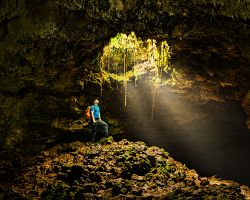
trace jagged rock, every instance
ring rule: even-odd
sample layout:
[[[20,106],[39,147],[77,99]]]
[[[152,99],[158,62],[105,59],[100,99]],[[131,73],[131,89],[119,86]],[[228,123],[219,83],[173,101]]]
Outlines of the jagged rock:
[[[143,144],[144,151],[141,150],[142,143],[138,142],[133,143],[126,140],[118,142],[112,142],[111,144],[97,145],[90,143],[80,145],[72,155],[72,152],[60,152],[56,158],[46,157],[43,162],[39,162],[26,169],[20,177],[12,186],[17,195],[23,194],[23,198],[52,198],[59,197],[63,199],[94,199],[98,198],[102,199],[106,198],[111,199],[210,199],[244,199],[244,195],[248,195],[246,186],[240,188],[238,183],[220,180],[213,177],[211,178],[200,177],[194,170],[190,170],[185,166],[171,158],[164,150],[156,147],[147,147]],[[155,158],[156,165],[151,165],[148,159],[149,155]],[[98,149],[98,153],[93,156],[89,157],[89,155]],[[79,160],[74,158],[80,155],[85,157]],[[108,156],[112,157],[106,162],[103,158]],[[131,160],[131,153],[135,154]],[[37,172],[38,167],[40,169],[38,174]],[[52,175],[56,172],[57,176]]]
[[[114,137],[110,136],[106,138],[102,138],[98,143],[103,144],[111,144],[113,142],[113,138]]]
[[[132,180],[143,181],[144,179],[144,177],[142,176],[140,176],[136,174],[132,174],[131,178]]]
[[[231,1],[194,0],[185,2],[178,0],[174,2],[165,0],[161,2],[155,1],[148,1],[141,3],[126,0],[117,2],[108,0],[87,2],[82,0],[70,1],[60,0],[29,2],[28,6],[25,0],[14,1],[2,0],[0,7],[0,99],[1,103],[0,108],[1,114],[0,118],[1,132],[1,139],[4,147],[11,149],[15,144],[20,145],[29,138],[54,140],[60,134],[54,129],[60,129],[64,131],[77,132],[81,131],[82,127],[83,108],[87,103],[88,95],[95,97],[99,87],[87,78],[97,71],[96,64],[98,54],[114,35],[118,32],[128,32],[133,31],[143,38],[152,38],[160,40],[168,39],[169,43],[172,48],[172,62],[180,71],[181,77],[172,90],[181,91],[190,98],[223,100],[228,99],[241,100],[249,88],[249,29],[248,25],[249,15],[249,4],[247,0],[237,1]],[[110,112],[109,123],[114,126],[114,134],[123,134],[118,121],[112,118]],[[33,147],[30,141],[30,150],[26,151],[31,152]],[[192,92],[192,87],[196,87],[196,92]],[[81,78],[88,82],[81,83]],[[84,90],[89,91],[83,95]],[[88,94],[90,89],[93,94]]]

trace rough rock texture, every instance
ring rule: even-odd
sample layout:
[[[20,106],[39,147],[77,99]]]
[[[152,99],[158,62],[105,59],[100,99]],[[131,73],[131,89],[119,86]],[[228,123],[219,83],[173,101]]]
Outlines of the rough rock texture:
[[[243,100],[249,88],[250,31],[249,27],[250,13],[250,3],[246,0],[218,0],[163,0],[159,1],[149,0],[142,1],[120,0],[95,0],[91,1],[81,0],[1,0],[0,5],[0,130],[1,148],[6,148],[10,154],[1,153],[5,158],[10,160],[28,153],[35,154],[46,147],[46,143],[66,131],[53,126],[56,122],[67,121],[66,125],[75,120],[79,119],[80,111],[74,109],[74,96],[79,98],[83,94],[89,98],[89,76],[93,71],[97,71],[96,64],[98,54],[109,40],[119,32],[127,32],[134,31],[139,37],[161,40],[167,39],[173,51],[171,64],[182,71],[182,82],[173,89],[177,91],[185,92],[191,96],[220,100],[231,99]],[[78,84],[81,77],[87,78],[84,83]],[[17,162],[13,164],[18,167],[23,164]],[[245,107],[248,114],[250,107]]]
[[[190,170],[184,165],[171,158],[167,152],[157,147],[147,147],[144,143],[140,142],[133,143],[126,140],[119,141],[108,144],[96,145],[91,144],[75,143],[68,144],[64,150],[54,148],[50,150],[43,152],[36,164],[25,169],[20,177],[15,182],[12,186],[12,190],[2,196],[4,199],[18,197],[24,199],[34,199],[38,198],[45,199],[244,199],[244,195],[247,197],[248,188],[240,185],[231,181],[224,181],[214,178],[208,178],[200,177],[194,170]]]

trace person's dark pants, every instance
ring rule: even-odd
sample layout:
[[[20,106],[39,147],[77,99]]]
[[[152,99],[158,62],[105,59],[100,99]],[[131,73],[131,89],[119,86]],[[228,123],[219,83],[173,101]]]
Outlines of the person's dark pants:
[[[98,119],[96,119],[96,123],[94,124],[92,124],[93,141],[93,143],[96,139],[97,129],[98,127],[102,127],[105,132],[105,136],[109,136],[108,129],[108,124],[102,120]]]

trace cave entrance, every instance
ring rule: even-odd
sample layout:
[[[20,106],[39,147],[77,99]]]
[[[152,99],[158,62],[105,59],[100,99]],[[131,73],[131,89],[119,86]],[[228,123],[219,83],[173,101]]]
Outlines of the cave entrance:
[[[119,33],[117,36],[111,39],[108,45],[104,47],[102,56],[100,58],[99,63],[101,74],[100,80],[104,80],[106,82],[116,83],[116,89],[119,89],[119,84],[123,86],[123,95],[124,107],[127,108],[127,99],[130,86],[133,88],[141,87],[141,84],[148,86],[144,89],[151,91],[152,100],[151,111],[151,119],[154,119],[154,112],[158,90],[160,86],[174,84],[175,79],[174,78],[175,69],[169,65],[169,60],[171,56],[171,51],[167,41],[157,41],[154,39],[143,40],[137,37],[133,31],[132,33],[128,34]],[[102,83],[100,83],[101,89],[101,96],[102,94]]]

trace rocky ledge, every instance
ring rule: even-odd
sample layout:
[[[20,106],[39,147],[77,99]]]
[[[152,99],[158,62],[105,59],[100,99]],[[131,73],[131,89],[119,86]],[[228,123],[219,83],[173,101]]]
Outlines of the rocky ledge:
[[[111,137],[101,140],[99,144],[74,142],[75,143],[65,144],[59,148],[55,147],[42,153],[37,162],[23,171],[21,176],[14,183],[9,191],[4,193],[0,198],[7,199],[101,199],[202,199],[249,199],[249,188],[242,186],[232,181],[225,181],[217,179],[214,177],[209,178],[201,177],[197,174],[195,170],[190,170],[184,165],[171,158],[167,152],[157,147],[148,147],[142,142],[131,142],[124,140],[117,142],[113,142]]]

